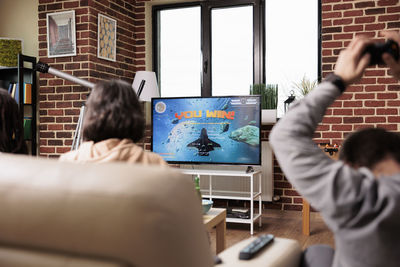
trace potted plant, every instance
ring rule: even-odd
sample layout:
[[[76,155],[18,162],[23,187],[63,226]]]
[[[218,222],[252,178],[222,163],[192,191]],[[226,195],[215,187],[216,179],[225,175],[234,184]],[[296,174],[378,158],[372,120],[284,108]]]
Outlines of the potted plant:
[[[310,92],[318,85],[318,81],[316,80],[312,81],[304,75],[301,81],[299,82],[293,82],[294,87],[296,88],[303,97],[307,95]]]
[[[270,124],[276,122],[277,108],[278,98],[278,84],[253,84],[250,89],[250,95],[261,95],[261,105],[262,111],[261,118],[262,124]]]

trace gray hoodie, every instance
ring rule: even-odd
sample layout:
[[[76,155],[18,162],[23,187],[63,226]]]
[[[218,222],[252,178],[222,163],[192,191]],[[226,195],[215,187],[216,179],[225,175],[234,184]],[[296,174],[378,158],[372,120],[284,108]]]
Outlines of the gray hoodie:
[[[354,169],[340,161],[335,161],[329,158],[315,143],[312,139],[317,125],[321,122],[326,110],[341,94],[340,90],[330,82],[323,82],[303,99],[293,104],[290,110],[275,126],[270,135],[270,141],[280,166],[288,179],[295,187],[310,203],[313,207],[320,211],[329,228],[334,232],[336,246],[333,267],[400,267],[400,173],[390,177],[375,178],[371,171],[365,168]]]

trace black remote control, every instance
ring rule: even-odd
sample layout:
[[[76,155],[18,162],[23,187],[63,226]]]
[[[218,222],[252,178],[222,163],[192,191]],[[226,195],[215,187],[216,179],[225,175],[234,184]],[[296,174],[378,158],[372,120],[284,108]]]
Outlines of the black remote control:
[[[243,249],[241,250],[239,255],[239,259],[244,260],[248,260],[252,258],[260,251],[274,240],[274,236],[271,234],[265,234],[258,237],[258,238],[253,241]]]

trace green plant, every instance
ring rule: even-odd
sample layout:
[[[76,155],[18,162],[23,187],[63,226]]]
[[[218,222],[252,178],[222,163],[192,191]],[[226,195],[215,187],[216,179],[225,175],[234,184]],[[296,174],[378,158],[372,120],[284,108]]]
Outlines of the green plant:
[[[275,109],[277,108],[278,98],[278,85],[276,84],[266,84],[268,85],[262,84],[255,84],[250,87],[250,94],[253,95],[260,95],[261,97],[261,108],[264,109]]]
[[[304,96],[306,95],[314,89],[317,85],[317,80],[312,81],[304,75],[301,81],[297,83],[295,82],[293,82],[294,87],[299,91],[302,96]]]
[[[22,45],[21,40],[15,40],[0,38],[0,66],[5,67],[14,67],[18,65],[18,54],[21,53],[22,49]]]

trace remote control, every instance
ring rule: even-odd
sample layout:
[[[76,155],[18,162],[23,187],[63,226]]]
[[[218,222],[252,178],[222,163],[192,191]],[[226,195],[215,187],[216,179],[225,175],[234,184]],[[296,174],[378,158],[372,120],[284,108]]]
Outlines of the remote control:
[[[222,264],[222,262],[221,258],[219,258],[216,254],[214,257],[214,265]]]
[[[260,251],[274,240],[274,236],[271,234],[265,234],[258,237],[258,238],[253,241],[243,249],[241,250],[239,255],[239,259],[244,260],[248,260],[252,258]]]

